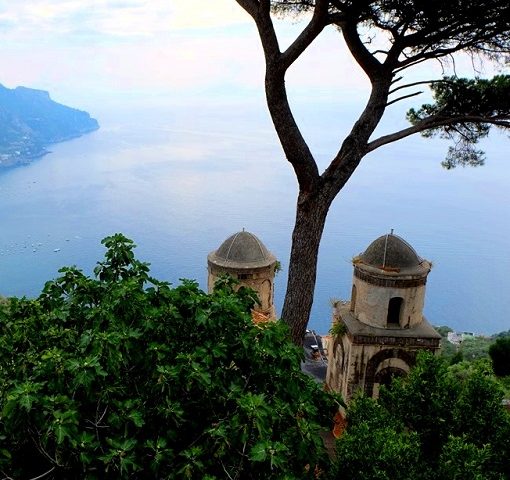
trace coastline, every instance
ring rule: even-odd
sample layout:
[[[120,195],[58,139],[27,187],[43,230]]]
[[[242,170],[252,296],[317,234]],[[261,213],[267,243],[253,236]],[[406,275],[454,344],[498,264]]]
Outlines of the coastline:
[[[96,131],[100,128],[99,123],[93,127],[73,134],[70,134],[57,140],[43,144],[37,146],[38,150],[34,152],[30,151],[26,153],[21,150],[15,150],[11,152],[0,153],[0,172],[15,168],[29,165],[35,160],[36,160],[41,158],[52,152],[46,147],[56,144],[61,143],[75,139]]]

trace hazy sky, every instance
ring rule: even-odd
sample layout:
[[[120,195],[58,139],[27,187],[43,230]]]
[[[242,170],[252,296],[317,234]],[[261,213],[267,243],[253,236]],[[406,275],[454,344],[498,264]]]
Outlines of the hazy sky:
[[[0,83],[10,87],[22,85],[49,90],[55,100],[89,110],[109,104],[136,102],[147,103],[217,103],[263,101],[263,58],[256,30],[251,19],[233,0],[45,0],[0,0]],[[366,78],[344,49],[340,34],[330,27],[290,70],[287,79],[291,100],[299,102],[318,101],[358,104],[357,111],[363,104],[368,85]],[[278,23],[282,48],[296,35],[302,25],[292,21]],[[432,64],[420,73],[439,69],[438,64]],[[421,78],[419,72],[412,79]]]
[[[99,0],[0,0],[1,69],[0,82],[9,87],[23,85],[46,89],[58,100],[92,106],[96,102],[121,98],[125,101],[147,96],[177,101],[197,99],[211,101],[262,96],[263,62],[258,37],[250,17],[232,0]],[[341,84],[346,88],[356,90],[366,87],[366,81],[342,50],[340,36],[332,30],[324,40],[317,43],[304,60],[295,65],[288,77],[289,85],[296,84],[296,95],[308,95],[312,88],[318,97],[329,96],[329,90]],[[287,21],[281,29],[283,46],[295,35],[296,26]]]

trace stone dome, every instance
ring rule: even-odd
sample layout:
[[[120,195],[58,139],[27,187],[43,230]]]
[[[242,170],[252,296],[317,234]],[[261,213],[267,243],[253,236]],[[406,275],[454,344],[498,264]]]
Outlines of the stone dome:
[[[373,241],[368,247],[365,252],[361,254],[360,259],[364,264],[381,269],[394,269],[398,270],[418,267],[423,261],[417,254],[413,247],[399,236],[390,233],[382,236]]]
[[[265,246],[258,237],[251,233],[243,230],[232,235],[223,242],[219,248],[208,255],[209,262],[222,267],[237,269],[248,269],[268,267],[276,262],[276,258]]]

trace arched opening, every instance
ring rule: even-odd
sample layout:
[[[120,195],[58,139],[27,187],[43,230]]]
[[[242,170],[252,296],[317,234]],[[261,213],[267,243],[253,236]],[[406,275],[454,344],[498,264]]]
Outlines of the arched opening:
[[[414,366],[416,353],[396,348],[382,350],[377,353],[368,361],[365,374],[365,385],[364,389],[366,395],[372,397],[375,393],[377,396],[378,390],[374,393],[374,384],[379,383],[384,378],[381,378],[387,374],[381,374],[377,377],[377,370],[381,363],[388,359],[400,359],[409,367]],[[401,369],[405,366],[401,363],[398,367]]]
[[[351,297],[350,310],[352,312],[356,311],[355,310],[356,298],[356,287],[354,284],[352,287]]]
[[[387,367],[378,372],[374,380],[374,383],[378,383],[379,385],[383,385],[388,386],[391,382],[393,378],[405,376],[406,372],[400,368],[396,367]]]
[[[388,306],[387,323],[388,326],[400,326],[400,321],[401,313],[403,305],[403,298],[399,297],[394,297],[390,299]]]
[[[381,386],[385,386],[388,387],[393,379],[394,378],[402,377],[406,375],[406,372],[400,368],[396,367],[386,367],[379,372],[375,377],[374,381],[372,397],[374,398],[378,398]]]

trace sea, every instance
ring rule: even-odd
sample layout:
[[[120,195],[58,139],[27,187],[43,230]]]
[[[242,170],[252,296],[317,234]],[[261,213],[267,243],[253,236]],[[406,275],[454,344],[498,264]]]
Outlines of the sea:
[[[276,311],[281,311],[285,289],[297,190],[296,180],[278,142],[264,105],[257,103],[235,103],[102,107],[90,112],[101,123],[99,131],[50,147],[51,153],[26,166],[0,171],[0,295],[37,297],[45,282],[57,276],[60,267],[75,265],[89,275],[105,253],[100,239],[120,231],[137,243],[136,256],[151,264],[151,275],[177,285],[182,277],[194,279],[205,289],[207,274],[206,256],[233,233],[245,229],[256,234],[283,264],[275,282]],[[445,170],[440,165],[449,144],[445,140],[413,137],[389,145],[366,157],[331,207],[321,245],[316,289],[309,327],[323,334],[330,329],[332,300],[349,299],[352,282],[352,258],[364,250],[375,238],[392,230],[413,245],[420,256],[433,262],[427,285],[425,316],[434,325],[450,325],[454,330],[488,334],[510,329],[510,173],[508,137],[494,133],[480,144],[486,152],[487,161],[483,167]],[[304,105],[295,113],[322,169],[339,147],[339,141],[348,130],[354,114],[340,111],[334,104]],[[400,125],[401,120],[390,116],[387,131]]]

